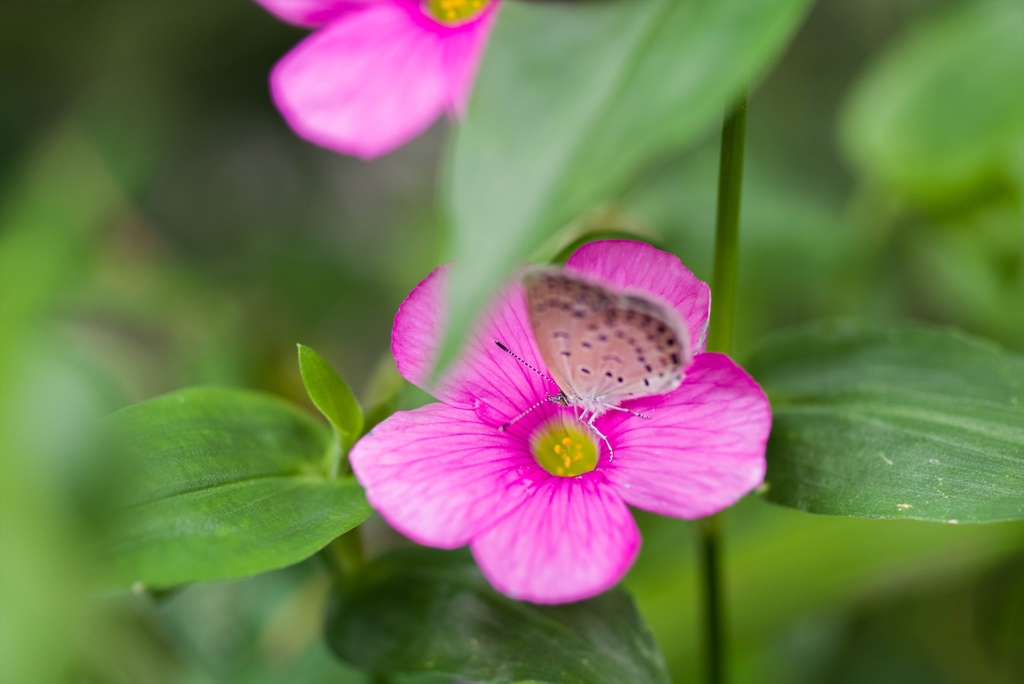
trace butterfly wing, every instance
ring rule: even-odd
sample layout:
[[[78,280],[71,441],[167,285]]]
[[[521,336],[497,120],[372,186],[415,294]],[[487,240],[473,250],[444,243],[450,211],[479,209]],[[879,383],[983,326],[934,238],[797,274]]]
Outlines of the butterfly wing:
[[[617,405],[627,399],[660,394],[676,389],[682,379],[682,372],[690,360],[686,330],[677,317],[663,306],[642,296],[617,293],[595,283],[559,272],[539,270],[526,275],[527,300],[533,331],[542,357],[553,379],[574,403],[589,405]]]

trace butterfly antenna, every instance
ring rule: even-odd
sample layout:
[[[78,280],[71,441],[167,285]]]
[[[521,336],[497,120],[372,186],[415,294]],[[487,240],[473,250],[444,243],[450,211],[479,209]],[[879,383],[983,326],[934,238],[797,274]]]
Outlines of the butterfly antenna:
[[[513,424],[515,423],[546,402],[550,400],[548,397],[539,401],[525,410],[508,422],[498,427],[499,432],[502,432]]]
[[[513,352],[499,341],[495,341],[495,344],[503,351],[507,353],[524,365],[557,387],[559,386],[548,376],[536,368],[528,362]]]

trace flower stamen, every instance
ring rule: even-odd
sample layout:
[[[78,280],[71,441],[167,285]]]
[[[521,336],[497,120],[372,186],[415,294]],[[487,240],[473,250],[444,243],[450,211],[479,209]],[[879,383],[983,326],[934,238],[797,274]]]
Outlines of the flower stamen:
[[[457,24],[470,20],[482,11],[489,4],[490,0],[428,0],[424,3],[426,12],[435,19],[446,24]]]
[[[576,423],[564,421],[559,415],[537,428],[531,439],[531,450],[537,462],[551,474],[562,477],[574,477],[596,469],[598,460],[598,449],[589,432]]]

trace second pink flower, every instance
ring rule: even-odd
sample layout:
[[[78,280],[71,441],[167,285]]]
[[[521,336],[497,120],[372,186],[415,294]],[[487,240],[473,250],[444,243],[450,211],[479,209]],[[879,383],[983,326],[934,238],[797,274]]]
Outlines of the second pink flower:
[[[282,59],[271,73],[271,88],[274,102],[292,128],[301,136],[317,144],[343,153],[369,159],[388,153],[422,132],[444,113],[460,117],[465,111],[475,75],[501,0],[255,0],[282,20],[317,30]]]

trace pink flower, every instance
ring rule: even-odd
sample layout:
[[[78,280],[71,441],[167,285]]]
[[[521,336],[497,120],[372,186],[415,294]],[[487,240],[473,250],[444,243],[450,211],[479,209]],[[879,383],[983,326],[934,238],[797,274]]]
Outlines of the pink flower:
[[[284,21],[318,29],[283,58],[271,73],[271,90],[274,101],[291,127],[301,136],[321,146],[367,159],[388,153],[427,129],[444,111],[458,117],[464,113],[475,76],[500,0],[255,0]]]
[[[608,589],[620,580],[639,553],[640,537],[628,505],[683,519],[703,517],[729,506],[764,481],[765,447],[771,423],[770,406],[760,387],[726,355],[703,352],[711,292],[675,257],[643,243],[613,240],[586,244],[569,259],[565,269],[619,290],[632,290],[671,307],[691,332],[691,348],[696,355],[681,385],[671,393],[627,401],[623,406],[650,416],[649,421],[616,410],[600,415],[595,424],[614,449],[612,460],[604,443],[573,418],[573,410],[547,401],[502,433],[497,427],[554,391],[548,382],[495,346],[499,340],[536,367],[544,369],[530,325],[522,284],[512,284],[497,296],[459,362],[433,387],[426,386],[441,338],[448,267],[438,268],[407,297],[395,319],[392,347],[400,372],[410,381],[432,392],[441,402],[391,416],[355,446],[350,461],[373,506],[399,531],[421,544],[450,549],[468,544],[482,571],[497,589],[515,598],[543,604],[582,600]]]

